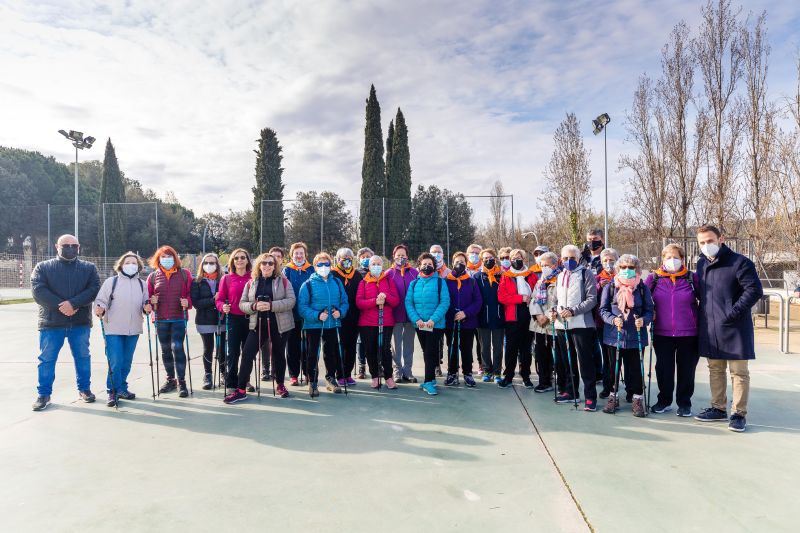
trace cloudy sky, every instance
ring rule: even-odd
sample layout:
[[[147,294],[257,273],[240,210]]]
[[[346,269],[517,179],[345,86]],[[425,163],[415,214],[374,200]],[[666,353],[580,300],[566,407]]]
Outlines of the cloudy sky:
[[[613,206],[624,191],[615,165],[619,154],[630,149],[624,142],[623,122],[639,73],[659,73],[659,52],[673,25],[683,18],[694,28],[700,19],[699,1],[472,1],[442,2],[420,1],[205,1],[130,0],[125,2],[0,0],[0,145],[33,149],[67,163],[74,155],[57,129],[75,129],[114,142],[123,171],[162,194],[169,190],[199,213],[247,207],[251,199],[255,142],[262,127],[275,128],[283,148],[287,198],[299,190],[333,190],[349,201],[359,198],[365,99],[373,82],[381,105],[384,134],[399,105],[408,123],[414,184],[435,184],[472,195],[486,195],[493,180],[500,178],[526,220],[535,217],[534,203],[543,185],[542,172],[552,150],[552,133],[566,112],[574,111],[581,120],[592,159],[594,205],[603,209],[603,144],[591,134],[591,119],[605,111],[613,118],[608,133],[610,195]],[[769,89],[776,95],[789,93],[794,77],[792,57],[800,43],[800,8],[795,0],[755,0],[745,2],[745,10],[767,10],[772,54]],[[102,158],[102,143],[81,157]]]

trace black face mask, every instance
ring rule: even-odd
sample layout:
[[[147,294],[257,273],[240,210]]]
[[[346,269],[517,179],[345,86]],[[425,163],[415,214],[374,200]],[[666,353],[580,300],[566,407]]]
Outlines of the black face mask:
[[[523,267],[523,260],[521,259],[516,259],[511,262],[512,269],[513,268],[516,270],[521,270]]]
[[[603,242],[601,241],[594,240],[589,242],[589,246],[592,251],[596,251],[602,248],[603,246]]]
[[[420,270],[423,274],[428,275],[432,274],[434,271],[434,267],[430,265],[424,265]]]
[[[494,259],[488,259],[483,262],[483,264],[485,268],[490,269],[494,268],[496,264],[496,260]]]
[[[79,249],[77,245],[65,245],[61,247],[59,254],[61,258],[67,261],[74,261],[77,257],[79,253]]]
[[[458,276],[462,275],[465,271],[467,267],[463,264],[459,263],[459,264],[454,265],[453,270],[454,273]]]

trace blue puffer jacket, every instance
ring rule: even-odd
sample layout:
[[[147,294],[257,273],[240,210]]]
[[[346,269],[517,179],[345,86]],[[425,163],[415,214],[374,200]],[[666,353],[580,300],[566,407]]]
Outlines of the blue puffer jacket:
[[[332,312],[334,308],[338,309],[343,317],[347,315],[349,306],[347,294],[341,282],[332,274],[325,279],[315,273],[300,287],[297,307],[303,322],[303,329],[328,329],[341,327],[341,319],[333,319]],[[319,314],[326,309],[330,315],[324,323],[319,320]]]
[[[411,283],[406,295],[405,306],[409,321],[413,324],[418,320],[428,321],[433,320],[435,329],[443,329],[445,325],[445,316],[450,304],[449,292],[445,281],[440,277],[435,275],[428,277],[419,277]]]

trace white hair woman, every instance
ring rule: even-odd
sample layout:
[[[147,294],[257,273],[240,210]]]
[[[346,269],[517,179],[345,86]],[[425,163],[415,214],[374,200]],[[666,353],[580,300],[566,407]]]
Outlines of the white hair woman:
[[[534,391],[538,393],[543,393],[553,390],[554,361],[552,356],[555,339],[553,335],[552,324],[549,317],[549,310],[555,306],[557,278],[563,268],[559,265],[559,257],[554,252],[543,252],[537,259],[537,264],[541,267],[540,276],[534,288],[529,308],[531,316],[530,329],[534,335],[534,351],[535,367],[539,379]]]

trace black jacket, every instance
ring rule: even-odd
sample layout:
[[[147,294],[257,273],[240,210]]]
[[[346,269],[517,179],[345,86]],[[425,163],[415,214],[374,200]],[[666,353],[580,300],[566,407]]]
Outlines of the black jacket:
[[[38,326],[39,330],[92,325],[91,305],[99,291],[100,285],[99,276],[95,264],[81,260],[67,261],[59,258],[55,258],[38,263],[31,274],[31,282],[33,298],[39,306]],[[58,306],[62,301],[68,301],[78,312],[69,318],[60,312]]]
[[[213,293],[209,284],[204,278],[197,278],[191,284],[190,289],[190,293],[192,305],[196,310],[195,321],[195,325],[219,325],[219,313],[216,307],[214,298],[215,294]],[[219,285],[217,282],[217,289]]]
[[[347,314],[342,319],[342,325],[346,327],[357,327],[358,321],[360,314],[359,310],[356,304],[356,296],[358,287],[364,276],[358,268],[352,277],[345,286],[345,278],[336,271],[332,270],[332,274],[339,279],[343,286],[347,295],[349,307]]]

